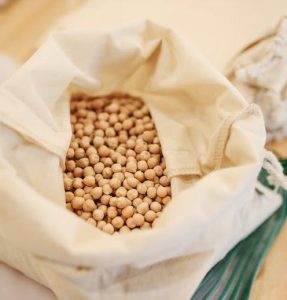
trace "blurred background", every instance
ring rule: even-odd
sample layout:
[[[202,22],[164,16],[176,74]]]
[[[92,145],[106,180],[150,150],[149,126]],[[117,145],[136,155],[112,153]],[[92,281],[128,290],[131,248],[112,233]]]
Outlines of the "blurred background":
[[[51,29],[80,28],[87,28],[108,29],[140,19],[149,19],[173,29],[189,40],[194,47],[212,64],[221,72],[225,74],[228,64],[241,50],[263,36],[268,36],[287,12],[287,0],[0,0],[0,82],[5,79],[34,53]],[[287,279],[287,226],[286,224],[273,246],[257,278],[252,291],[251,299],[287,299],[286,283]],[[55,299],[51,293],[17,272],[0,263],[0,300],[19,299],[19,292],[22,299]],[[287,141],[282,141],[274,146],[287,157]]]
[[[0,0],[0,52],[11,57],[21,63],[31,56],[49,29],[56,26],[75,28],[91,27],[105,29],[128,23],[135,20],[150,19],[163,25],[168,26],[180,33],[185,37],[214,65],[220,70],[223,71],[228,62],[244,47],[255,39],[265,34],[276,26],[287,9],[287,0],[281,0],[104,0]]]

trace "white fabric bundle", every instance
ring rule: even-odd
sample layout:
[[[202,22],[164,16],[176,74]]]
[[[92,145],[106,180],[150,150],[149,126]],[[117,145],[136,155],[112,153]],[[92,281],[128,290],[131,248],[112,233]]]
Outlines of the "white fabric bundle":
[[[267,132],[267,140],[280,140],[287,137],[287,17],[282,19],[278,27],[275,31],[269,34],[255,42],[251,46],[244,49],[230,65],[228,75],[232,81],[239,89],[250,103],[253,102],[258,104],[262,109],[265,121]]]
[[[112,32],[101,32],[92,30],[54,31],[32,58],[17,71],[12,77],[0,86],[0,259],[51,289],[59,299],[189,299],[208,270],[217,262],[239,241],[250,233],[280,205],[281,200],[278,195],[262,188],[260,194],[255,191],[256,180],[264,160],[265,131],[262,116],[256,105],[249,105],[229,82],[212,68],[185,41],[172,31],[149,22],[139,22]],[[156,227],[151,230],[110,236],[95,228],[65,209],[65,201],[61,167],[72,135],[69,120],[69,89],[80,89],[95,95],[108,94],[115,91],[127,92],[135,96],[142,97],[149,107],[158,131],[172,186],[172,200],[163,212]]]

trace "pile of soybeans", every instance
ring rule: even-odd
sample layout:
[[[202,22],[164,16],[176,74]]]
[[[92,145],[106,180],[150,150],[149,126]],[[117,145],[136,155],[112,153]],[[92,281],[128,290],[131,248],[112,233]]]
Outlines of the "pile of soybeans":
[[[170,200],[171,193],[170,182],[167,176],[165,161],[161,151],[161,147],[155,126],[147,107],[141,99],[124,94],[118,94],[102,97],[93,97],[83,94],[75,94],[71,100],[71,121],[73,136],[66,157],[66,167],[64,173],[64,183],[66,199],[66,207],[91,224],[109,234],[127,232],[131,230],[148,229],[154,226],[164,207]]]

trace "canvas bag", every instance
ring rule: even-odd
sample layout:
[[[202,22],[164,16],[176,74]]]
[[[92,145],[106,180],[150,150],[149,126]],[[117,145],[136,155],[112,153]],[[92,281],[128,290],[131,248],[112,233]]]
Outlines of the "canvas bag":
[[[274,178],[280,177],[271,162],[273,158],[264,157],[265,130],[261,113],[256,105],[248,105],[239,93],[224,77],[219,74],[187,43],[170,29],[163,28],[149,21],[144,21],[110,32],[87,30],[60,31],[52,33],[37,53],[9,79],[1,85],[0,92],[0,246],[0,259],[30,277],[48,287],[61,299],[188,299],[211,267],[217,262],[239,241],[251,232],[281,205],[281,197],[259,185],[260,193],[255,190],[257,176],[264,162],[273,172]],[[150,109],[158,131],[172,186],[172,201],[165,209],[156,227],[151,230],[111,236],[95,228],[65,209],[65,201],[62,174],[62,168],[71,136],[71,129],[69,121],[69,93],[70,89],[81,89],[95,95],[102,95],[117,91],[124,91],[144,99]]]
[[[227,75],[233,83],[240,91],[249,103],[255,103],[260,106],[264,116],[267,133],[267,140],[281,140],[287,137],[287,125],[286,121],[287,115],[287,16],[282,18],[275,30],[273,30],[259,39],[253,42],[239,53],[230,63],[227,70]]]

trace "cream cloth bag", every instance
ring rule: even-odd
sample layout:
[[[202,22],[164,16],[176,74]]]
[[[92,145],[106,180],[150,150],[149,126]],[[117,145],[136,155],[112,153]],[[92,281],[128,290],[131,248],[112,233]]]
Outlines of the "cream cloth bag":
[[[268,140],[281,140],[287,137],[287,46],[287,16],[280,21],[276,29],[271,32],[267,35],[257,40],[244,49],[238,55],[229,65],[227,75],[243,94],[248,102],[259,104],[264,116]]]
[[[261,193],[255,191],[257,176],[264,162],[265,131],[262,116],[256,105],[249,105],[229,82],[212,68],[181,38],[171,31],[149,22],[139,22],[113,32],[83,31],[61,31],[52,33],[35,55],[8,80],[0,88],[0,249],[0,259],[32,278],[53,290],[58,298],[70,300],[91,299],[189,299],[208,270],[217,262],[239,241],[250,233],[280,205],[281,197],[259,186]],[[70,89],[80,89],[96,95],[108,94],[114,91],[123,91],[143,98],[150,109],[158,130],[172,186],[172,200],[159,219],[158,225],[151,230],[112,236],[107,235],[66,210],[62,174],[62,167],[71,136],[69,117],[69,94]],[[267,162],[271,171],[273,166]]]

